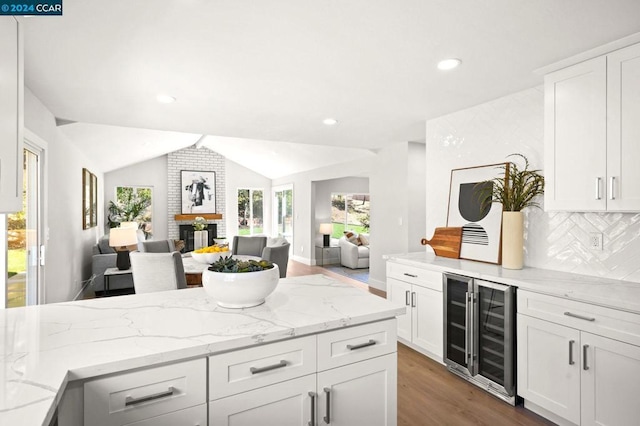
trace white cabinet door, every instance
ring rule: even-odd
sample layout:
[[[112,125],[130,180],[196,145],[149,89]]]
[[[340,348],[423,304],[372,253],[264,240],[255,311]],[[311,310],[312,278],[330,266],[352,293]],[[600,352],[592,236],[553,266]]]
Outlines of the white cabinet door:
[[[640,211],[640,168],[638,162],[640,155],[640,44],[610,53],[607,57],[607,76],[608,80],[607,95],[608,120],[607,127],[607,171],[608,175],[607,186],[607,209],[618,211]]]
[[[0,16],[0,51],[3,55],[0,64],[0,212],[14,212],[22,210],[22,202],[23,114],[23,96],[22,35],[20,24],[11,16]]]
[[[307,425],[311,420],[313,398],[310,394],[314,394],[316,387],[316,375],[312,374],[277,384],[242,393],[213,401],[209,403],[209,424],[217,426],[249,426],[262,425],[295,426]]]
[[[545,190],[545,210],[584,211],[604,211],[606,207],[606,89],[606,57],[600,57],[545,75],[545,176],[547,184]]]
[[[356,425],[379,426],[392,426],[397,424],[397,354],[395,353],[318,373],[318,416],[317,425],[329,424],[333,426],[352,426]]]
[[[582,376],[581,380],[582,394],[582,425],[637,425],[640,418],[640,405],[637,400],[640,393],[640,347],[584,332],[582,332]]]
[[[412,342],[418,346],[438,357],[442,361],[443,347],[443,293],[415,285],[414,284],[412,297],[415,305],[412,309]]]
[[[523,315],[517,314],[517,377],[518,395],[531,402],[551,412],[576,424],[580,424],[580,377],[581,373],[580,332],[574,329]]]
[[[406,313],[397,317],[397,321],[398,327],[397,332],[397,336],[411,342],[412,336],[412,315],[410,303],[412,288],[411,284],[392,278],[387,278],[388,290],[388,299],[398,305],[404,305],[407,309]]]

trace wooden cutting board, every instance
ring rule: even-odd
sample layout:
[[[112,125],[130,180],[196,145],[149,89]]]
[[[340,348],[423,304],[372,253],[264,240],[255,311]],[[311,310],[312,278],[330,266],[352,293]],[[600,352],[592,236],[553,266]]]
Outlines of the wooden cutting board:
[[[442,227],[435,229],[432,239],[428,240],[424,238],[421,241],[422,245],[430,245],[437,256],[452,258],[456,259],[460,257],[460,252],[462,236],[462,227]]]

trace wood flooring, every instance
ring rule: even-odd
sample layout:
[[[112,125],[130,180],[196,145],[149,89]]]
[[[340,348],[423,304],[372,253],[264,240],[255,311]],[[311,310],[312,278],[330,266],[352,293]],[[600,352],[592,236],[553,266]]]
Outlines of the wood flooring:
[[[443,365],[399,343],[398,348],[398,426],[449,426],[485,425],[490,426],[515,425],[529,426],[554,424],[521,406],[513,407],[479,388],[447,371]],[[385,297],[384,292],[369,288],[366,284],[332,272],[318,266],[309,266],[290,260],[287,273],[288,277],[321,273],[346,283],[365,289],[381,297]]]

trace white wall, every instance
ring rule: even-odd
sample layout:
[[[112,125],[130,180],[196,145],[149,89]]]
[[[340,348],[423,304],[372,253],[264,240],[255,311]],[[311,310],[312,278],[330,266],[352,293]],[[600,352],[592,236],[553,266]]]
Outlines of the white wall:
[[[105,224],[104,231],[107,232],[105,228],[108,227],[108,208],[109,202],[115,200],[115,188],[119,186],[143,186],[152,188],[152,238],[157,240],[168,239],[167,213],[168,209],[167,204],[167,155],[159,157],[113,171],[104,174],[104,210]]]
[[[354,176],[367,176],[370,171],[372,155],[346,162],[272,180],[272,187],[293,184],[294,231],[293,252],[292,259],[309,265],[314,263],[315,249],[315,240],[317,232],[315,228],[316,198],[314,182],[323,180]]]
[[[410,142],[404,142],[391,145],[379,151],[373,164],[370,178],[371,210],[371,241],[369,285],[382,290],[386,290],[386,262],[382,256],[390,254],[405,253],[418,250],[420,246],[420,241],[425,235],[425,185],[424,144]]]
[[[98,226],[87,230],[82,230],[82,167],[87,168],[98,177],[98,199],[103,200],[103,173],[92,160],[86,157],[71,143],[63,135],[56,126],[54,116],[29,89],[25,87],[25,127],[44,140],[48,146],[48,171],[44,179],[48,194],[45,214],[48,220],[49,238],[45,243],[46,250],[45,281],[45,302],[49,303],[72,300],[82,287],[82,281],[88,279],[91,274],[92,249],[102,228],[103,216],[100,209],[98,213]]]
[[[543,134],[543,87],[536,87],[483,104],[429,121],[426,126],[427,198],[427,232],[432,233],[434,228],[446,224],[447,207],[451,169],[508,161],[507,156],[513,153],[521,153],[528,157],[532,167],[544,169],[543,158],[544,145]],[[525,265],[529,266],[640,282],[640,265],[637,255],[640,251],[640,213],[566,213],[544,212],[537,209],[526,209],[525,252]],[[588,247],[589,232],[602,232],[604,236],[604,251],[593,250]]]
[[[226,236],[228,241],[232,241],[233,237],[238,234],[238,207],[237,194],[238,189],[263,189],[263,233],[266,235],[271,235],[272,209],[271,184],[271,179],[257,173],[226,158],[226,172],[227,176],[226,199],[227,232]]]
[[[317,232],[321,223],[327,223],[331,222],[331,195],[335,193],[350,194],[369,194],[369,177],[346,177],[344,178],[332,179],[313,182],[315,189],[315,230],[317,235],[321,235]]]

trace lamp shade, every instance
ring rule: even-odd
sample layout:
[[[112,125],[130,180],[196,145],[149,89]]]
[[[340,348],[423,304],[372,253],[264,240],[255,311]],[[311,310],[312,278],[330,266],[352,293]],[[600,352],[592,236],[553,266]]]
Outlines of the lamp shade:
[[[137,236],[137,228],[111,228],[109,236],[109,245],[112,247],[120,247],[132,245],[137,244],[138,241]]]
[[[325,235],[331,235],[333,232],[333,224],[331,223],[322,223],[321,225],[320,223],[319,233]]]
[[[130,221],[132,222],[121,222],[119,228],[131,228],[138,229],[138,223],[136,222]]]

